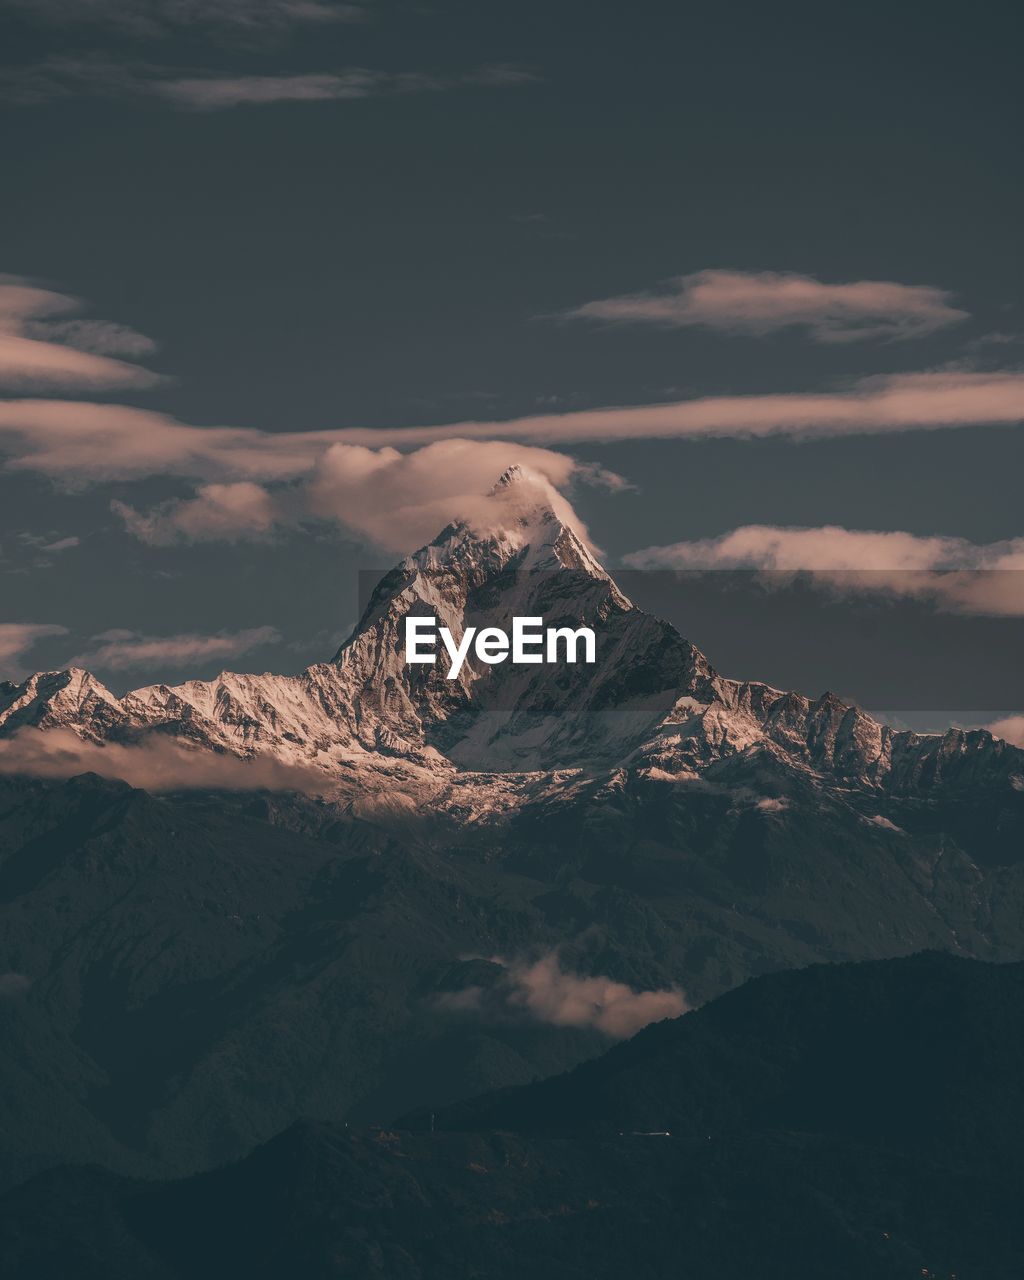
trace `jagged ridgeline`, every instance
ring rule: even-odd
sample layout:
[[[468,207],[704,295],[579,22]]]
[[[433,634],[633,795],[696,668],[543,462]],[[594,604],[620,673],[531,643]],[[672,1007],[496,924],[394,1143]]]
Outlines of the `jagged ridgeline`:
[[[828,693],[815,701],[756,682],[739,682],[719,676],[699,649],[669,624],[633,606],[597,561],[547,483],[515,466],[501,476],[481,519],[453,524],[382,578],[353,634],[330,662],[316,664],[297,677],[224,673],[214,680],[149,686],[116,698],[93,675],[77,669],[37,674],[0,692],[0,732],[7,737],[26,727],[63,728],[92,743],[139,744],[152,734],[245,759],[265,759],[322,771],[321,788],[359,789],[361,771],[389,770],[396,756],[429,773],[531,773],[554,769],[623,767],[638,775],[685,779],[733,757],[759,755],[831,778],[893,793],[998,778],[1008,784],[1024,773],[1023,753],[981,731],[937,736],[894,731]],[[454,681],[438,666],[410,666],[405,659],[404,619],[411,614],[430,614],[459,638],[468,626],[507,625],[513,616],[541,616],[548,626],[591,626],[598,636],[596,665],[488,666],[470,658]]]
[[[117,698],[85,671],[43,672],[0,692],[0,1107],[6,1136],[0,1173],[9,1182],[59,1161],[84,1160],[143,1174],[187,1172],[240,1156],[302,1115],[343,1122],[384,1122],[419,1105],[441,1105],[568,1068],[669,1009],[699,1005],[756,975],[819,961],[890,957],[927,948],[1004,961],[1024,955],[1024,753],[982,732],[929,736],[895,731],[829,694],[815,700],[719,675],[689,639],[631,604],[600,565],[548,485],[513,470],[472,520],[453,524],[386,576],[339,654],[295,677],[225,673],[214,680],[150,686]],[[411,611],[428,611],[456,633],[523,615],[596,629],[599,661],[592,667],[466,664],[458,679],[404,662],[402,622]]]

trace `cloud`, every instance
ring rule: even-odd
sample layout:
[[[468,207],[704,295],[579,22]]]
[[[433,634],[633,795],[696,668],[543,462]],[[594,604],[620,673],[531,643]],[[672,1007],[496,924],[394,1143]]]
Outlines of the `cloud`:
[[[652,1022],[679,1016],[689,1010],[685,995],[676,987],[659,990],[639,991],[605,976],[587,977],[563,971],[556,951],[532,962],[508,962],[497,957],[492,961],[507,969],[497,993],[507,1008],[523,1010],[538,1021],[551,1025],[578,1028],[594,1028],[615,1039],[626,1039]],[[439,1000],[440,1006],[456,1012],[475,1012],[485,1009],[486,994],[481,987],[474,986],[457,992],[445,993]]]
[[[526,967],[514,967],[511,974],[514,990],[512,999],[530,1011],[538,1020],[560,1026],[593,1027],[616,1039],[627,1038],[652,1022],[681,1015],[688,1007],[683,993],[678,988],[637,992],[628,986],[605,977],[583,977],[562,971],[557,954],[553,953]]]
[[[10,971],[0,974],[0,999],[7,998],[12,998],[27,992],[31,986],[31,979],[25,975],[14,971]]]
[[[869,339],[899,340],[921,337],[968,317],[966,312],[950,306],[950,293],[936,287],[867,280],[828,285],[809,276],[792,273],[707,270],[670,279],[661,289],[588,302],[565,313],[564,318],[623,324],[651,324],[671,328],[699,326],[729,333],[762,336],[784,329],[799,328],[820,343],[841,343]]]
[[[157,349],[157,345],[153,340],[129,327],[106,321],[83,319],[62,320],[26,327],[30,335],[56,340],[83,351],[101,355],[138,357],[153,354]]]
[[[261,105],[283,102],[302,102],[350,100],[364,98],[386,90],[388,79],[380,74],[356,69],[337,73],[312,73],[288,75],[187,77],[156,82],[152,86],[153,93],[177,104],[199,110],[214,110],[246,105]]]
[[[167,664],[172,666],[237,656],[260,646],[281,642],[281,635],[274,627],[265,626],[232,633],[205,635],[189,633],[156,637],[121,629],[108,631],[93,637],[92,647],[69,660],[69,665],[118,670]]]
[[[80,539],[76,536],[58,537],[53,533],[35,534],[28,531],[23,531],[17,535],[17,540],[22,546],[33,552],[48,554],[57,554],[80,545]]]
[[[611,472],[556,451],[497,439],[440,439],[408,452],[345,442],[348,431],[273,433],[237,428],[192,428],[165,415],[125,406],[53,401],[0,401],[0,444],[9,454],[8,469],[40,471],[68,485],[159,475],[204,480],[194,498],[171,500],[146,513],[118,500],[111,505],[132,534],[151,544],[264,536],[276,524],[289,525],[310,517],[335,521],[389,550],[412,550],[456,516],[486,522],[486,510],[495,506],[485,495],[501,472],[517,461],[549,486],[547,497],[560,515],[586,538],[585,528],[560,490],[577,480],[621,489],[627,483]],[[373,432],[360,433],[373,443]]]
[[[442,441],[505,441],[542,445],[657,439],[753,438],[827,439],[841,436],[1017,423],[1024,420],[1024,371],[989,372],[943,371],[864,379],[845,390],[829,392],[707,397],[652,405],[606,408],[496,420],[394,428],[349,428],[273,433],[246,428],[189,426],[168,415],[122,405],[103,405],[80,401],[27,399],[0,401],[0,447],[8,456],[7,468],[39,471],[68,482],[162,475],[207,480],[285,481],[308,473],[332,444],[405,450]]]
[[[561,490],[577,479],[614,488],[624,485],[620,477],[557,452],[497,441],[440,441],[405,454],[394,449],[332,444],[312,462],[303,483],[278,487],[272,492],[250,481],[201,486],[195,498],[171,500],[144,514],[116,499],[111,505],[131,534],[153,545],[219,539],[233,541],[267,535],[275,525],[292,526],[310,519],[329,519],[386,551],[409,551],[427,541],[453,519],[460,518],[484,530],[508,521],[515,503],[549,502],[560,518],[589,542],[588,531]],[[512,489],[489,493],[497,477],[513,462],[525,468],[532,478]]]
[[[111,501],[111,509],[122,518],[128,531],[139,539],[152,545],[168,545],[178,542],[221,540],[230,542],[266,535],[283,515],[280,506],[266,489],[252,482],[241,482],[200,486],[195,498],[171,500],[145,514],[118,500]]]
[[[15,672],[21,668],[14,668],[15,660],[32,648],[38,640],[48,637],[68,634],[67,628],[56,624],[0,623],[0,671]]]
[[[1013,745],[1024,748],[1024,715],[1012,715],[993,722],[985,726],[989,733]]]
[[[156,38],[187,28],[212,29],[221,28],[227,33],[279,32],[298,25],[322,26],[338,22],[360,21],[367,15],[366,5],[335,0],[129,0],[3,0],[0,7],[23,13],[33,19],[65,27],[73,25],[109,27],[143,37]]]
[[[924,537],[901,531],[863,531],[834,526],[810,528],[751,525],[738,528],[718,537],[650,547],[624,556],[624,563],[640,569],[714,570],[747,569],[766,571],[766,585],[787,585],[795,576],[838,594],[870,594],[925,601],[949,612],[995,616],[1024,616],[1024,538],[979,545],[958,537]]]
[[[156,98],[173,105],[195,111],[212,111],[245,106],[357,100],[375,97],[450,91],[460,88],[510,88],[533,82],[537,76],[523,68],[502,64],[486,65],[451,74],[416,71],[391,72],[361,67],[345,67],[316,72],[274,72],[259,74],[223,74],[211,69],[188,69],[143,62],[114,61],[100,56],[81,55],[73,57],[51,57],[30,65],[8,68],[0,73],[0,96],[16,105],[29,106],[75,96],[110,98]]]
[[[256,790],[260,789],[300,791],[310,794],[325,794],[330,788],[330,780],[317,768],[289,765],[269,757],[245,759],[187,746],[170,738],[154,736],[136,745],[108,744],[104,746],[81,740],[69,729],[38,729],[25,726],[7,739],[0,739],[0,774],[60,779],[91,772],[107,778],[123,780],[132,786],[158,792],[192,789]]]
[[[589,542],[587,531],[561,490],[578,474],[589,475],[573,458],[557,452],[496,441],[445,440],[403,455],[395,449],[333,444],[318,462],[307,491],[311,513],[343,523],[387,551],[413,549],[432,538],[453,519],[460,518],[482,530],[507,523],[517,504],[535,505],[539,499],[550,503],[560,518]],[[517,463],[530,474],[526,482],[490,494],[496,478],[512,463]]]
[[[178,105],[205,111],[235,107],[290,102],[343,101],[379,96],[443,91],[465,86],[503,88],[529,83],[536,77],[526,70],[509,66],[488,66],[452,76],[415,72],[392,73],[362,68],[348,68],[336,72],[237,76],[198,75],[154,81],[150,86],[151,92]]]
[[[18,390],[28,389],[55,390],[78,389],[85,391],[149,387],[161,380],[160,376],[133,364],[112,358],[112,353],[143,354],[155,349],[151,341],[127,328],[96,321],[50,319],[78,309],[81,304],[73,297],[38,287],[19,277],[0,276],[0,387]]]

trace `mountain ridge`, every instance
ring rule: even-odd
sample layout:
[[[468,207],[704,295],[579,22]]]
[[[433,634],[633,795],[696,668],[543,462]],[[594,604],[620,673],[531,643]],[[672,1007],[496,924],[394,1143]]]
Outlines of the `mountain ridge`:
[[[981,732],[929,737],[890,730],[831,694],[814,700],[756,683],[725,680],[679,632],[634,608],[545,513],[508,533],[459,525],[398,567],[340,664],[316,664],[298,678],[242,675],[143,689],[118,700],[84,673],[40,674],[0,694],[0,1095],[8,1140],[0,1164],[4,1184],[91,1150],[112,1168],[153,1176],[186,1173],[242,1154],[301,1115],[363,1124],[561,1071],[602,1051],[612,1033],[600,1015],[601,993],[617,992],[636,1027],[665,992],[695,1008],[751,977],[820,961],[869,960],[930,948],[996,961],[1024,955],[1024,753]],[[472,669],[461,683],[404,666],[396,643],[405,609],[438,607],[457,625],[478,625],[521,600],[550,620],[592,618],[633,660],[596,670],[583,684],[551,666],[520,700],[522,671]],[[516,575],[526,545],[570,559],[568,566]],[[47,1125],[37,1120],[40,1080],[52,1083]]]
[[[405,1280],[516,1280],[526,1273],[553,1280],[684,1274],[721,1280],[814,1278],[896,1280],[917,1276],[1012,1280],[1021,1273],[1024,1243],[1015,1190],[1022,1170],[1021,999],[1024,965],[991,965],[927,953],[897,960],[823,966],[758,978],[685,1018],[659,1023],[566,1076],[549,1079],[421,1117],[419,1127],[351,1128],[306,1119],[297,1121],[235,1163],[179,1181],[146,1182],[80,1166],[55,1169],[0,1197],[0,1241],[12,1280],[57,1273],[85,1280],[185,1280],[238,1273],[273,1280],[298,1273],[310,1280],[346,1275]]]
[[[457,775],[541,773],[562,769],[643,771],[664,781],[685,780],[732,756],[765,749],[796,769],[811,770],[827,784],[900,794],[926,794],[937,786],[986,784],[1024,788],[1024,752],[979,730],[927,735],[892,729],[830,693],[814,699],[763,684],[722,678],[699,649],[669,625],[633,606],[572,526],[555,511],[550,484],[511,467],[493,489],[489,525],[458,520],[384,576],[371,595],[362,618],[330,663],[317,663],[295,676],[222,672],[216,679],[144,686],[118,698],[90,673],[77,669],[36,674],[0,692],[0,740],[26,728],[67,729],[89,743],[135,745],[154,735],[245,760],[263,757],[324,772],[324,783],[351,797],[353,772],[386,773],[397,760],[460,787]],[[593,625],[599,632],[599,665],[595,670],[486,668],[470,659],[456,680],[446,680],[440,667],[410,668],[403,660],[402,620],[409,613],[431,612],[459,638],[466,626],[507,621],[513,613],[543,616],[551,624]]]

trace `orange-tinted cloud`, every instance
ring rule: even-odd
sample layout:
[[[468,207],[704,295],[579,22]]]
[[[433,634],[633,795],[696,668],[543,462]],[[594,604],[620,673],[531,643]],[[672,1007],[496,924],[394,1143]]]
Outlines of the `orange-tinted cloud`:
[[[797,273],[706,270],[672,279],[658,290],[629,294],[586,303],[566,313],[564,317],[622,324],[650,324],[672,328],[698,326],[735,334],[764,335],[785,329],[801,329],[819,343],[844,343],[868,339],[894,340],[921,337],[966,318],[968,313],[951,306],[949,292],[932,286],[870,280],[830,284]]]
[[[0,276],[0,387],[13,390],[23,389],[100,391],[118,388],[144,388],[161,381],[158,374],[113,357],[114,353],[143,354],[155,349],[151,341],[127,328],[98,321],[53,319],[79,309],[80,303],[73,297],[38,287],[19,277]]]
[[[110,744],[103,746],[80,739],[70,730],[57,728],[44,730],[25,726],[8,739],[0,739],[0,774],[60,779],[91,772],[107,778],[123,780],[132,786],[156,792],[195,789],[256,790],[260,789],[300,791],[319,795],[329,790],[329,780],[323,772],[314,768],[287,764],[267,756],[247,759],[189,747],[177,741],[155,735],[136,745]]]
[[[948,611],[991,616],[1024,616],[1024,537],[981,546],[958,537],[924,537],[905,532],[849,530],[838,526],[807,528],[753,525],[740,527],[718,537],[650,547],[623,557],[634,568],[701,569],[753,569],[767,572],[766,583],[784,584],[795,575],[834,592],[884,595],[926,601]]]
[[[499,1011],[501,1007],[525,1012],[538,1021],[557,1026],[597,1029],[615,1040],[628,1038],[650,1023],[679,1016],[690,1009],[685,996],[678,987],[657,990],[639,991],[605,976],[584,976],[563,970],[557,952],[551,952],[537,960],[509,962],[495,956],[493,962],[505,968],[506,973],[496,990],[486,993],[479,985],[445,994],[438,999],[439,1006],[457,1013]]]

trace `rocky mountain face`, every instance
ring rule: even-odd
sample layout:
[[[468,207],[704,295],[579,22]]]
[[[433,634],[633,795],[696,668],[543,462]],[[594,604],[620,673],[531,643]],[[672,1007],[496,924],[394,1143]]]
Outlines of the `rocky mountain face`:
[[[815,700],[754,683],[720,677],[700,650],[666,623],[636,608],[619,590],[574,530],[558,517],[542,485],[514,467],[495,486],[493,528],[456,523],[381,579],[355,632],[332,659],[294,677],[224,673],[214,680],[144,687],[117,699],[90,673],[76,669],[36,674],[21,684],[0,686],[0,736],[10,736],[24,728],[65,728],[91,743],[139,744],[153,734],[246,759],[265,757],[317,767],[340,795],[359,790],[358,769],[375,770],[398,758],[464,792],[467,782],[486,787],[486,774],[619,771],[681,783],[735,757],[766,757],[831,785],[895,797],[923,796],[952,788],[1024,789],[1024,753],[982,731],[924,735],[892,730],[829,693]],[[404,621],[408,615],[433,615],[460,640],[467,627],[505,626],[514,615],[542,617],[548,626],[591,626],[599,635],[596,665],[487,666],[471,656],[455,679],[446,678],[445,663],[413,667],[405,661]]]
[[[493,525],[455,524],[385,577],[339,655],[296,676],[236,675],[137,690],[118,699],[85,671],[46,672],[0,690],[0,1110],[6,1134],[0,1176],[8,1184],[50,1164],[82,1159],[145,1175],[185,1173],[240,1156],[301,1116],[366,1123],[560,1071],[597,1053],[668,1000],[696,1007],[754,976],[815,962],[892,957],[929,947],[993,961],[1024,957],[1024,753],[981,732],[931,737],[893,731],[829,694],[815,700],[721,677],[691,642],[629,602],[529,476],[509,474],[495,491]],[[471,659],[457,680],[403,662],[403,618],[416,610],[434,614],[459,637],[466,626],[506,625],[512,613],[596,630],[596,666],[488,667]],[[90,748],[91,769],[171,748],[193,764],[188,786],[135,787],[79,769],[69,742]],[[50,762],[48,776],[18,758]],[[293,771],[270,780],[266,766]]]

